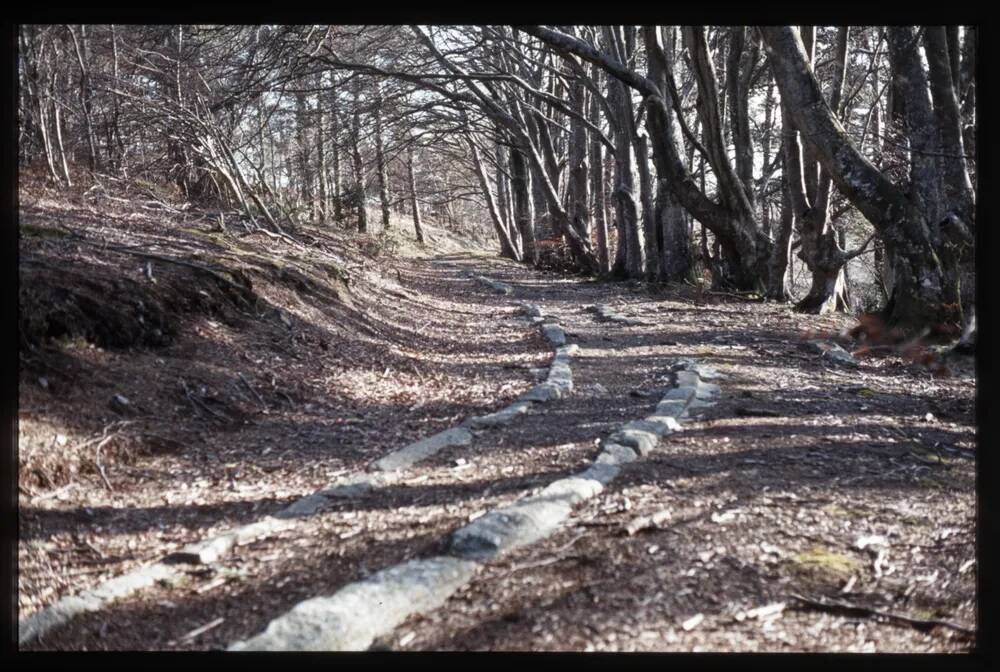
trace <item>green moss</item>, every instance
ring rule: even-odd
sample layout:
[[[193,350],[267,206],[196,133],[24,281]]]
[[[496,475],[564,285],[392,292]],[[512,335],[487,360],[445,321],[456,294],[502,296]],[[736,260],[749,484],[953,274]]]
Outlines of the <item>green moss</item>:
[[[19,227],[19,231],[22,236],[43,238],[64,238],[69,236],[70,232],[60,228],[54,228],[22,223]]]
[[[825,505],[820,510],[829,515],[843,517],[850,515],[849,511],[843,507],[835,503]]]
[[[791,561],[800,572],[822,576],[843,577],[848,576],[861,570],[861,564],[856,560],[850,557],[818,547],[814,547],[807,551],[797,554],[791,558]]]

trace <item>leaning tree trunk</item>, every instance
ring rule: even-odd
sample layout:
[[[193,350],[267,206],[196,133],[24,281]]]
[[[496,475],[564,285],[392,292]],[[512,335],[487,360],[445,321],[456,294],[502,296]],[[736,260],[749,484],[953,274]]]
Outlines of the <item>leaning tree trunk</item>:
[[[480,157],[478,149],[472,137],[466,134],[465,139],[467,144],[470,149],[474,167],[480,186],[487,203],[487,208],[499,240],[501,256],[516,260],[518,257],[507,229],[502,220],[497,203],[490,185],[490,182]]]

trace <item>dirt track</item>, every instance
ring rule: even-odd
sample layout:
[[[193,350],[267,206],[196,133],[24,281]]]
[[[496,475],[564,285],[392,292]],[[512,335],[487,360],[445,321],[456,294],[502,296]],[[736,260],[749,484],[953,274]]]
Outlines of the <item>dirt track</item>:
[[[864,359],[857,371],[829,363],[805,347],[799,333],[817,324],[780,307],[720,299],[698,306],[687,296],[563,278],[480,257],[400,262],[400,285],[418,299],[393,306],[395,325],[418,329],[429,306],[441,309],[432,321],[442,354],[430,347],[419,382],[447,376],[456,401],[439,420],[487,411],[468,395],[484,383],[507,402],[531,384],[527,364],[544,365],[544,349],[531,327],[514,319],[516,300],[533,301],[558,318],[581,349],[574,362],[575,393],[465,447],[449,449],[413,469],[399,485],[337,504],[280,537],[242,547],[217,567],[193,571],[179,584],[150,589],[48,634],[38,649],[216,649],[253,634],[301,599],[324,594],[401,560],[438,553],[447,533],[487,510],[573,471],[599,451],[596,442],[623,422],[649,413],[663,388],[667,366],[678,357],[697,357],[724,373],[722,401],[666,441],[659,452],[626,467],[622,477],[598,498],[582,506],[560,534],[493,562],[440,610],[405,624],[377,647],[410,649],[940,651],[968,650],[973,640],[951,628],[927,629],[861,613],[828,613],[797,601],[792,594],[819,601],[823,595],[882,612],[975,625],[973,379],[967,374],[939,380],[898,358]],[[86,507],[121,524],[112,537],[154,553],[165,549],[143,533],[172,522],[178,539],[207,534],[214,525],[246,521],[310,491],[335,474],[430,432],[428,426],[398,416],[358,412],[356,429],[365,438],[348,451],[317,420],[311,442],[294,422],[273,432],[272,451],[298,472],[293,486],[283,478],[288,466],[264,472],[262,455],[236,436],[213,432],[211,441],[243,464],[240,504],[226,503],[234,489],[218,482],[164,507]],[[99,547],[109,535],[70,504],[54,501],[22,510],[22,554],[60,533]],[[584,306],[605,302],[648,327],[599,322]],[[659,527],[628,536],[623,528],[636,517],[667,509],[671,515]],[[514,297],[499,296],[468,278],[466,271],[480,272],[515,286]],[[756,618],[752,609],[783,602],[786,606]],[[482,334],[476,351],[446,346],[465,342]],[[375,365],[355,379],[379,384]],[[410,400],[433,394],[416,381]],[[357,399],[370,398],[364,382],[351,390]],[[209,631],[184,639],[185,634],[218,621]],[[241,432],[262,432],[266,418]],[[417,401],[414,416],[432,413]],[[219,514],[185,517],[184,510]]]

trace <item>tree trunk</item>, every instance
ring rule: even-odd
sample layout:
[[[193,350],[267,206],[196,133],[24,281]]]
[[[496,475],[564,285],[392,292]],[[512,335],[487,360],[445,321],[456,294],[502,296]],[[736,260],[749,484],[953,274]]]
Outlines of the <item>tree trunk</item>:
[[[803,160],[803,181],[806,186],[806,194],[796,194],[798,201],[806,200],[800,211],[800,237],[802,242],[800,256],[812,274],[810,290],[796,306],[797,311],[816,314],[848,310],[844,269],[846,258],[840,247],[829,217],[830,196],[832,183],[828,172],[815,162],[816,151],[809,150],[810,162]],[[836,116],[839,109],[847,60],[847,48],[849,27],[843,25],[839,30],[833,63],[835,67],[831,92],[830,108]],[[818,167],[818,181],[811,196],[809,194],[808,181],[811,176],[816,176]],[[793,191],[797,189],[798,179],[789,183]]]
[[[728,97],[733,144],[735,151],[736,172],[745,189],[746,195],[752,208],[756,197],[753,190],[753,142],[750,132],[749,109],[749,84],[750,76],[757,60],[757,47],[746,49],[746,27],[735,27],[731,29],[727,71],[727,79]]]
[[[352,145],[352,156],[354,175],[354,191],[357,202],[357,228],[360,233],[366,233],[368,229],[367,202],[363,166],[359,143],[360,125],[360,111],[358,107],[356,97],[351,141]]]
[[[854,147],[840,123],[824,100],[817,81],[808,68],[804,47],[797,31],[790,27],[759,26],[760,31],[772,56],[771,63],[781,95],[795,126],[817,151],[820,161],[840,190],[876,228],[883,237],[895,268],[895,283],[888,320],[906,329],[918,330],[927,326],[961,324],[961,308],[957,301],[957,287],[949,286],[948,274],[944,269],[931,239],[926,210],[884,176]],[[903,65],[897,55],[893,74],[905,77],[913,69]],[[908,129],[915,130],[911,113],[914,107],[907,98]],[[897,51],[901,41],[894,38],[890,29],[890,52]],[[920,82],[910,80],[909,86],[917,87]]]
[[[574,227],[582,238],[591,239],[591,225],[588,183],[588,148],[586,128],[583,123],[586,114],[585,105],[585,87],[581,78],[575,78],[569,90],[570,107],[579,117],[570,117],[570,132],[568,156],[569,166],[566,208]]]
[[[511,259],[518,260],[518,256],[512,242],[507,229],[501,218],[498,207],[476,145],[472,137],[466,134],[465,139],[471,152],[474,168],[482,190],[487,203],[488,210],[500,243],[501,255]]]
[[[422,245],[425,243],[422,227],[421,218],[416,183],[414,167],[414,154],[412,142],[407,149],[407,174],[414,228],[417,242]]]
[[[379,81],[374,81],[375,104],[373,109],[375,142],[376,166],[383,230],[390,228],[390,200],[387,169],[384,151],[384,142],[382,128],[382,114],[381,109],[383,103]]]
[[[791,251],[791,241],[795,215],[791,195],[790,175],[797,174],[789,171],[785,158],[792,151],[798,156],[797,140],[793,130],[788,126],[783,126],[782,184],[781,189],[782,201],[781,214],[775,238],[775,244],[770,257],[767,294],[768,298],[780,302],[789,301],[791,297],[790,288],[789,266]],[[789,139],[794,140],[794,146],[789,147],[785,144]]]
[[[539,261],[535,243],[534,224],[531,195],[531,178],[526,159],[520,151],[512,148],[510,156],[511,176],[511,183],[514,205],[514,217],[516,225],[521,237],[522,246],[521,259],[530,264],[535,265]]]
[[[300,190],[301,198],[308,211],[308,218],[310,222],[315,222],[317,218],[317,212],[314,186],[315,176],[312,161],[312,154],[311,150],[312,140],[309,133],[311,124],[309,104],[306,95],[299,92],[296,96],[296,138],[297,142],[300,173]]]
[[[594,226],[596,230],[598,259],[598,274],[607,274],[610,269],[607,219],[606,217],[607,209],[604,178],[604,157],[601,142],[593,136],[590,145],[590,174],[594,221]],[[595,97],[591,98],[591,122],[597,118],[597,108],[598,104]]]

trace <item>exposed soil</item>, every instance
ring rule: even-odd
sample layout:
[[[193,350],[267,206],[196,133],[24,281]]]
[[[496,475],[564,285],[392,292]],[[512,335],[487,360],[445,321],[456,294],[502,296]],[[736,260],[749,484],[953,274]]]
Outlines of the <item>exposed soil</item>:
[[[451,272],[400,258],[346,265],[352,236],[323,236],[326,249],[299,249],[283,241],[206,233],[207,229],[128,210],[119,214],[104,201],[57,201],[44,194],[22,199],[21,370],[19,389],[19,611],[21,616],[211,533],[274,512],[383,454],[474,414],[489,412],[526,390],[533,380],[528,368],[543,365],[550,356],[537,333],[510,319],[516,309],[486,297],[459,296],[454,287],[468,283]],[[243,276],[246,302],[222,293],[215,276],[190,267],[103,249],[105,243],[222,269],[219,277]],[[125,396],[128,406],[114,408],[114,395]],[[287,271],[293,265],[326,271]]]
[[[220,649],[258,632],[293,605],[406,559],[441,553],[448,533],[490,509],[577,471],[599,452],[599,441],[626,421],[650,414],[669,382],[667,370],[680,357],[714,365],[724,376],[720,402],[699,410],[653,454],[627,466],[601,495],[583,504],[558,534],[489,563],[439,610],[405,623],[375,648],[420,650],[727,651],[969,651],[976,640],[959,629],[891,621],[868,612],[826,613],[815,604],[831,598],[863,608],[975,628],[975,380],[971,363],[956,358],[943,378],[897,353],[864,357],[854,369],[824,359],[802,338],[805,331],[838,333],[851,323],[846,317],[814,318],[739,298],[582,280],[470,254],[368,262],[370,273],[348,266],[350,237],[309,230],[326,248],[295,249],[314,295],[267,272],[265,262],[237,264],[253,295],[210,293],[208,307],[184,303],[192,288],[219,281],[202,271],[153,262],[154,292],[141,260],[82,244],[67,236],[26,235],[22,229],[21,255],[93,279],[92,295],[112,279],[159,311],[165,343],[150,343],[141,328],[126,347],[92,332],[49,334],[23,358],[20,391],[20,481],[19,608],[21,616],[217,530],[256,519],[393,450],[471,416],[501,408],[530,386],[552,355],[533,327],[515,318],[517,301],[532,301],[557,318],[580,349],[573,359],[574,394],[539,406],[507,427],[483,430],[470,447],[448,449],[408,470],[399,482],[355,500],[340,501],[275,537],[243,546],[213,568],[193,569],[174,585],[159,585],[57,628],[31,649]],[[127,212],[118,222],[105,205],[40,198],[25,203],[21,222],[45,230],[71,216],[73,234],[161,251],[206,239]],[[294,252],[289,243],[232,235],[218,238],[238,252],[273,259]],[[647,327],[598,322],[585,306],[604,302]],[[95,443],[71,450],[121,419],[101,456],[109,489],[93,460]],[[634,518],[664,510],[671,513],[659,526],[629,536],[624,529]],[[50,305],[57,281],[40,272],[31,278],[38,305]],[[516,292],[505,298],[467,277],[471,271],[510,283]],[[121,417],[107,405],[119,393],[137,408]],[[326,282],[308,274],[318,261],[340,269]],[[215,247],[198,258],[221,264]],[[769,616],[751,610],[778,603]]]

